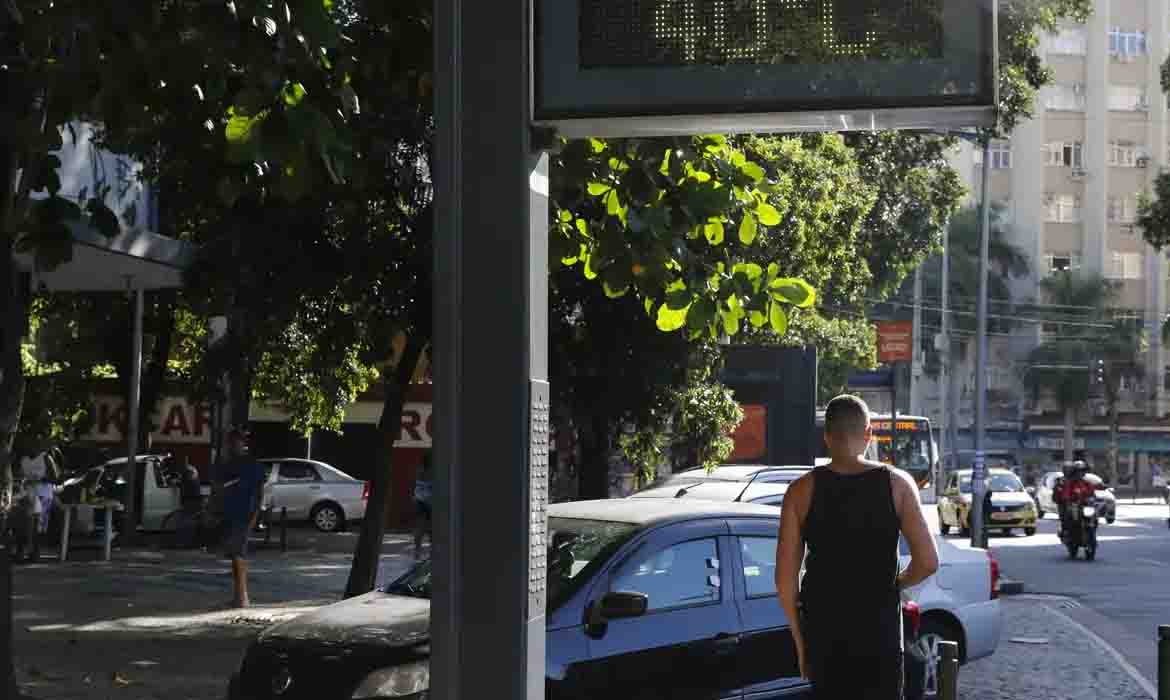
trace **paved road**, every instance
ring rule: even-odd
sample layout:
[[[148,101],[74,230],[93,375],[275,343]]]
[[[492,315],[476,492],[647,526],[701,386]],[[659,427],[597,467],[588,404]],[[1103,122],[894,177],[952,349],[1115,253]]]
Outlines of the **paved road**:
[[[1156,631],[1158,624],[1170,624],[1170,528],[1166,525],[1170,509],[1165,505],[1130,505],[1123,502],[1119,507],[1118,520],[1112,525],[1102,525],[1099,535],[1100,547],[1096,562],[1070,561],[1056,534],[1056,522],[1052,515],[1041,521],[1036,536],[992,537],[991,546],[1007,576],[1023,582],[1028,593],[1068,597],[1066,612],[1107,641],[1148,678],[1156,680]]]

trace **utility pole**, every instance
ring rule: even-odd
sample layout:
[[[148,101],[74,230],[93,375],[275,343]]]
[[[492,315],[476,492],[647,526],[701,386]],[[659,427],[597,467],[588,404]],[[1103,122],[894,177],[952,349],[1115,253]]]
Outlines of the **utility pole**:
[[[910,404],[909,411],[911,415],[919,416],[923,415],[922,401],[920,396],[921,382],[921,377],[923,370],[922,341],[923,337],[922,328],[922,265],[915,269],[914,282],[912,349],[910,386]]]
[[[940,353],[940,366],[939,377],[941,418],[940,441],[940,460],[932,477],[932,481],[936,502],[940,495],[944,474],[941,455],[945,455],[948,447],[951,443],[949,430],[953,424],[949,411],[951,406],[950,357],[949,318],[948,314],[949,294],[949,223],[944,227],[942,236],[940,322],[940,332],[936,348]]]
[[[988,353],[987,342],[987,309],[990,221],[990,197],[989,186],[991,163],[991,134],[984,134],[982,139],[983,155],[981,194],[980,256],[979,261],[979,287],[977,303],[977,321],[975,409],[974,434],[974,459],[972,481],[971,534],[973,547],[982,547],[986,546],[983,502],[987,486],[984,449],[986,412],[987,368]]]

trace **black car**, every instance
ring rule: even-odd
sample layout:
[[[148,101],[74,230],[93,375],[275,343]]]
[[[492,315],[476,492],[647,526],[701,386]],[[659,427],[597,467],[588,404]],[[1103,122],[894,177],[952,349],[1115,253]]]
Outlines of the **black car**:
[[[764,506],[685,499],[619,500],[559,504],[550,507],[549,538],[546,695],[550,698],[586,698],[683,697],[705,699],[807,697],[809,687],[799,677],[794,644],[774,587],[778,510]],[[339,603],[267,629],[250,647],[229,688],[229,700],[423,698],[429,686],[429,600],[432,570],[426,561],[380,591]]]

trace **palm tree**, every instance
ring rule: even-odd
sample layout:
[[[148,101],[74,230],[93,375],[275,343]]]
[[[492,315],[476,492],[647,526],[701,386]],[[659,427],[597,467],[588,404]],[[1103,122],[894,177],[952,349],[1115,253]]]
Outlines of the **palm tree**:
[[[1064,414],[1064,440],[1065,462],[1072,461],[1077,414],[1094,392],[1094,384],[1099,384],[1109,410],[1111,423],[1109,469],[1112,477],[1116,477],[1120,412],[1120,396],[1122,383],[1142,376],[1141,355],[1145,337],[1135,318],[1118,316],[1112,305],[1119,291],[1118,284],[1100,277],[1063,271],[1043,280],[1040,287],[1045,301],[1036,308],[1047,319],[1046,330],[1051,331],[1050,338],[1032,351],[1027,381],[1037,397],[1044,391],[1053,396]]]

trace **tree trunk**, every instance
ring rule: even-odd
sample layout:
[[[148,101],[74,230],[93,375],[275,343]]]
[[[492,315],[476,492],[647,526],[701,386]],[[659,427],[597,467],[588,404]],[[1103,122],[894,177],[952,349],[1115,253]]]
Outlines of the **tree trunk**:
[[[608,424],[604,417],[593,415],[582,420],[580,438],[581,462],[578,472],[578,498],[585,500],[606,499],[609,495],[609,461],[610,443],[608,437]]]
[[[159,302],[160,316],[156,319],[157,325],[154,344],[149,362],[143,373],[140,397],[139,423],[140,429],[139,444],[149,451],[151,447],[151,435],[153,431],[150,419],[162,397],[175,327],[175,295],[171,290],[157,293],[164,296]],[[129,403],[127,395],[127,407]]]
[[[1064,437],[1063,443],[1064,445],[1064,459],[1066,467],[1075,459],[1074,450],[1075,431],[1076,421],[1076,411],[1075,407],[1065,407],[1065,414]]]
[[[410,336],[395,369],[386,373],[384,382],[385,394],[383,409],[379,422],[379,453],[374,461],[375,469],[371,491],[345,592],[345,598],[366,594],[375,588],[385,529],[385,522],[394,466],[394,445],[401,435],[402,413],[408,390],[428,339]]]

